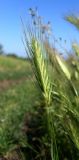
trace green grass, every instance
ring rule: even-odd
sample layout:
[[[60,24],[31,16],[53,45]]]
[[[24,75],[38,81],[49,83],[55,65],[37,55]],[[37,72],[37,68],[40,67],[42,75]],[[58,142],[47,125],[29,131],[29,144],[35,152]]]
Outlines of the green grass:
[[[24,60],[17,58],[8,57],[8,58],[5,56],[0,56],[0,80],[6,80],[4,79],[9,80],[7,79],[12,80],[17,80],[17,79],[30,76],[31,73],[32,75],[32,72],[31,67],[29,61],[28,63],[28,60],[26,64],[26,60]]]
[[[9,85],[7,89],[5,91],[5,88],[1,91],[0,96],[0,154],[5,154],[19,143],[22,143],[21,146],[24,145],[25,141],[25,138],[23,142],[22,127],[22,126],[26,112],[33,109],[34,111],[34,106],[38,105],[40,98],[40,96],[37,88],[35,85],[32,71],[29,62],[24,60],[12,58],[9,58],[2,56],[0,58],[0,83],[5,83],[5,82],[1,80],[10,80],[10,78],[13,82],[13,84],[16,80],[17,79],[19,80],[23,78],[23,77],[27,77],[21,81],[21,83],[14,84],[14,86]],[[10,76],[11,75],[13,76]]]
[[[7,90],[1,94],[0,95],[0,127],[0,153],[6,153],[11,147],[12,143],[16,144],[16,142],[20,143],[21,137],[22,139],[21,135],[22,125],[25,113],[31,109],[32,112],[33,107],[37,105],[39,100],[39,94],[34,84],[30,80],[30,84],[28,79],[24,83]],[[33,105],[32,103],[33,101]]]

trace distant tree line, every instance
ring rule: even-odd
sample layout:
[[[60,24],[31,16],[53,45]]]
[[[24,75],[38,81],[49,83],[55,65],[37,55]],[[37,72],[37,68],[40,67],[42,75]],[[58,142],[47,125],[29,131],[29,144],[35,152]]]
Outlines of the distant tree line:
[[[4,55],[14,57],[19,57],[15,54],[17,53],[6,53],[4,50],[4,48],[2,44],[0,42],[0,55]]]
[[[4,45],[0,44],[0,55],[3,54],[4,54],[3,46]]]

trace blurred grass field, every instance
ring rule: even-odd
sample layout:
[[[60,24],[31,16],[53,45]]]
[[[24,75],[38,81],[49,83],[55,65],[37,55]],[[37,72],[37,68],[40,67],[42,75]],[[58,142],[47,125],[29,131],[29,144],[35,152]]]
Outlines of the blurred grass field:
[[[19,81],[19,78],[22,78],[30,76],[31,73],[32,75],[32,72],[29,62],[26,63],[26,61],[19,58],[8,57],[8,58],[5,56],[0,56],[0,80],[9,80],[7,79],[12,80],[17,80],[18,79]]]
[[[17,58],[6,57],[4,56],[0,56],[0,154],[4,154],[10,149],[11,151],[11,145],[13,148],[13,143],[15,146],[16,142],[16,141],[20,142],[21,136],[21,130],[24,116],[26,112],[27,111],[32,110],[33,106],[35,106],[37,105],[40,98],[40,96],[36,86],[35,87],[34,81],[33,74],[30,63],[26,60],[21,59]]]

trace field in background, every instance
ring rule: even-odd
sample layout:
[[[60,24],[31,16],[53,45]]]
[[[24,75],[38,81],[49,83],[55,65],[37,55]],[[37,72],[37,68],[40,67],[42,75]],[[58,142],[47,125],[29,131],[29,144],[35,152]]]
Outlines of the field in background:
[[[26,60],[21,59],[17,58],[6,57],[4,56],[0,56],[0,154],[4,154],[17,144],[16,143],[16,142],[21,143],[23,143],[22,137],[21,135],[22,125],[24,117],[25,112],[31,109],[31,111],[34,105],[35,107],[38,103],[39,97],[39,93],[34,83],[33,73],[31,67],[30,62],[29,62]],[[13,145],[14,143],[14,146]]]

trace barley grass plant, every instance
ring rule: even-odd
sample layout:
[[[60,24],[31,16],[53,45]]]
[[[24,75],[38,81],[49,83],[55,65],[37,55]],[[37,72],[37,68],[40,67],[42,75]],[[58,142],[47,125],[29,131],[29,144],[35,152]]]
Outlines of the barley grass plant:
[[[23,41],[25,49],[28,55],[31,60],[34,73],[38,84],[39,90],[42,96],[44,101],[42,118],[43,124],[46,124],[46,135],[48,135],[46,142],[49,146],[49,150],[50,158],[48,158],[52,160],[67,159],[78,160],[79,158],[79,106],[79,99],[78,101],[79,95],[79,91],[72,77],[71,66],[67,63],[65,59],[60,56],[58,52],[55,52],[50,46],[50,44],[47,40],[48,46],[48,50],[45,46],[45,43],[46,33],[44,34],[42,33],[41,26],[39,25],[37,26],[29,25],[28,24],[26,28],[23,23],[23,29],[24,39]],[[45,159],[47,159],[46,154],[44,158]],[[66,150],[65,148],[66,145]]]
[[[28,52],[28,56],[29,54],[31,59],[32,59],[32,63],[35,75],[39,86],[40,90],[45,102],[44,109],[45,120],[47,121],[47,132],[50,138],[49,137],[50,141],[50,150],[51,158],[52,160],[56,160],[60,159],[58,157],[58,153],[56,143],[55,132],[54,128],[53,117],[51,112],[52,104],[52,88],[53,88],[51,80],[49,76],[48,70],[47,67],[47,56],[45,50],[45,49],[42,43],[43,41],[43,39],[40,39],[40,37],[34,34],[36,33],[32,32],[31,27],[29,31],[28,32],[28,28],[26,32],[25,31],[24,29],[25,45],[26,51]],[[28,38],[29,36],[29,40]],[[39,33],[38,34],[39,36]]]

